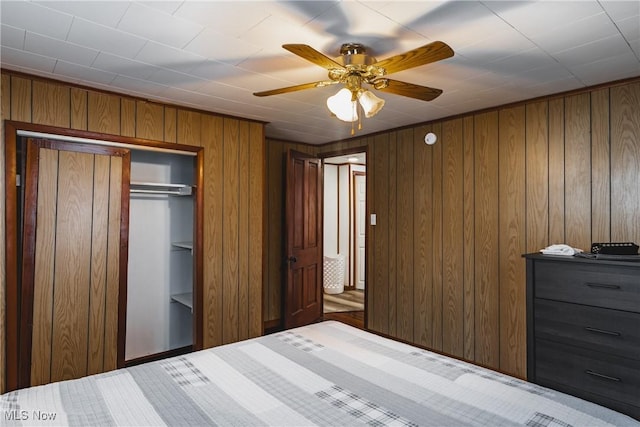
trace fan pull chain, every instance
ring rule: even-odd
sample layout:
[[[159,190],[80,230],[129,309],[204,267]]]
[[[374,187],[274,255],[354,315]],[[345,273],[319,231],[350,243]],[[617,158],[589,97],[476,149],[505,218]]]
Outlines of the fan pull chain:
[[[357,107],[358,105],[356,101],[352,102],[352,119],[357,113]],[[355,135],[355,131],[354,126],[355,121],[352,121],[351,124],[351,136]],[[357,120],[360,121],[360,118]]]

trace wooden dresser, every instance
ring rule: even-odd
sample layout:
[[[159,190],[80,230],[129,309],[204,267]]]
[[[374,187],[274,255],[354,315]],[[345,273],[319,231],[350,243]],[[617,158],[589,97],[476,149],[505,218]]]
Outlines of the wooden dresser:
[[[529,381],[568,393],[600,404],[640,419],[640,262],[610,261],[536,254],[529,254],[525,256],[527,264],[527,373]]]

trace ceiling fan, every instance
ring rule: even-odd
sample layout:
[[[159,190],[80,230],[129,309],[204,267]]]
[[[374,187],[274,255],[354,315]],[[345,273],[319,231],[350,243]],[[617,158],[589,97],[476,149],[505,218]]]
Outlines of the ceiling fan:
[[[305,44],[284,44],[283,48],[307,60],[328,70],[328,80],[314,82],[254,93],[254,95],[261,97],[338,84],[343,84],[344,88],[327,100],[327,107],[341,120],[351,122],[358,120],[357,111],[358,100],[366,117],[372,117],[383,107],[384,101],[365,88],[363,84],[369,85],[374,89],[425,101],[431,101],[441,94],[442,90],[386,78],[386,75],[445,59],[454,55],[453,50],[446,44],[440,41],[436,41],[404,53],[396,55],[380,61],[369,55],[365,47],[358,43],[346,43],[341,46],[339,57],[333,59]]]

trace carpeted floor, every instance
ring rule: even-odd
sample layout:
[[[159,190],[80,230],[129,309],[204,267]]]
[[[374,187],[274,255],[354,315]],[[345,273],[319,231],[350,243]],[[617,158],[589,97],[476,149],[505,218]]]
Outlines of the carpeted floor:
[[[327,313],[339,312],[358,311],[364,310],[364,290],[349,290],[338,294],[324,294],[324,312]]]

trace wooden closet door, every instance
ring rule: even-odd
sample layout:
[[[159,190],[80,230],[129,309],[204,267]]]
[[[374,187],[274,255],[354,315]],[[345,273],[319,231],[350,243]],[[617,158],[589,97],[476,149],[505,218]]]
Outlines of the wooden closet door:
[[[128,206],[129,153],[126,149],[58,141],[28,139],[27,144],[23,247],[20,370],[20,387],[76,378],[117,368],[120,357],[119,338],[124,335],[122,323],[126,274]]]

